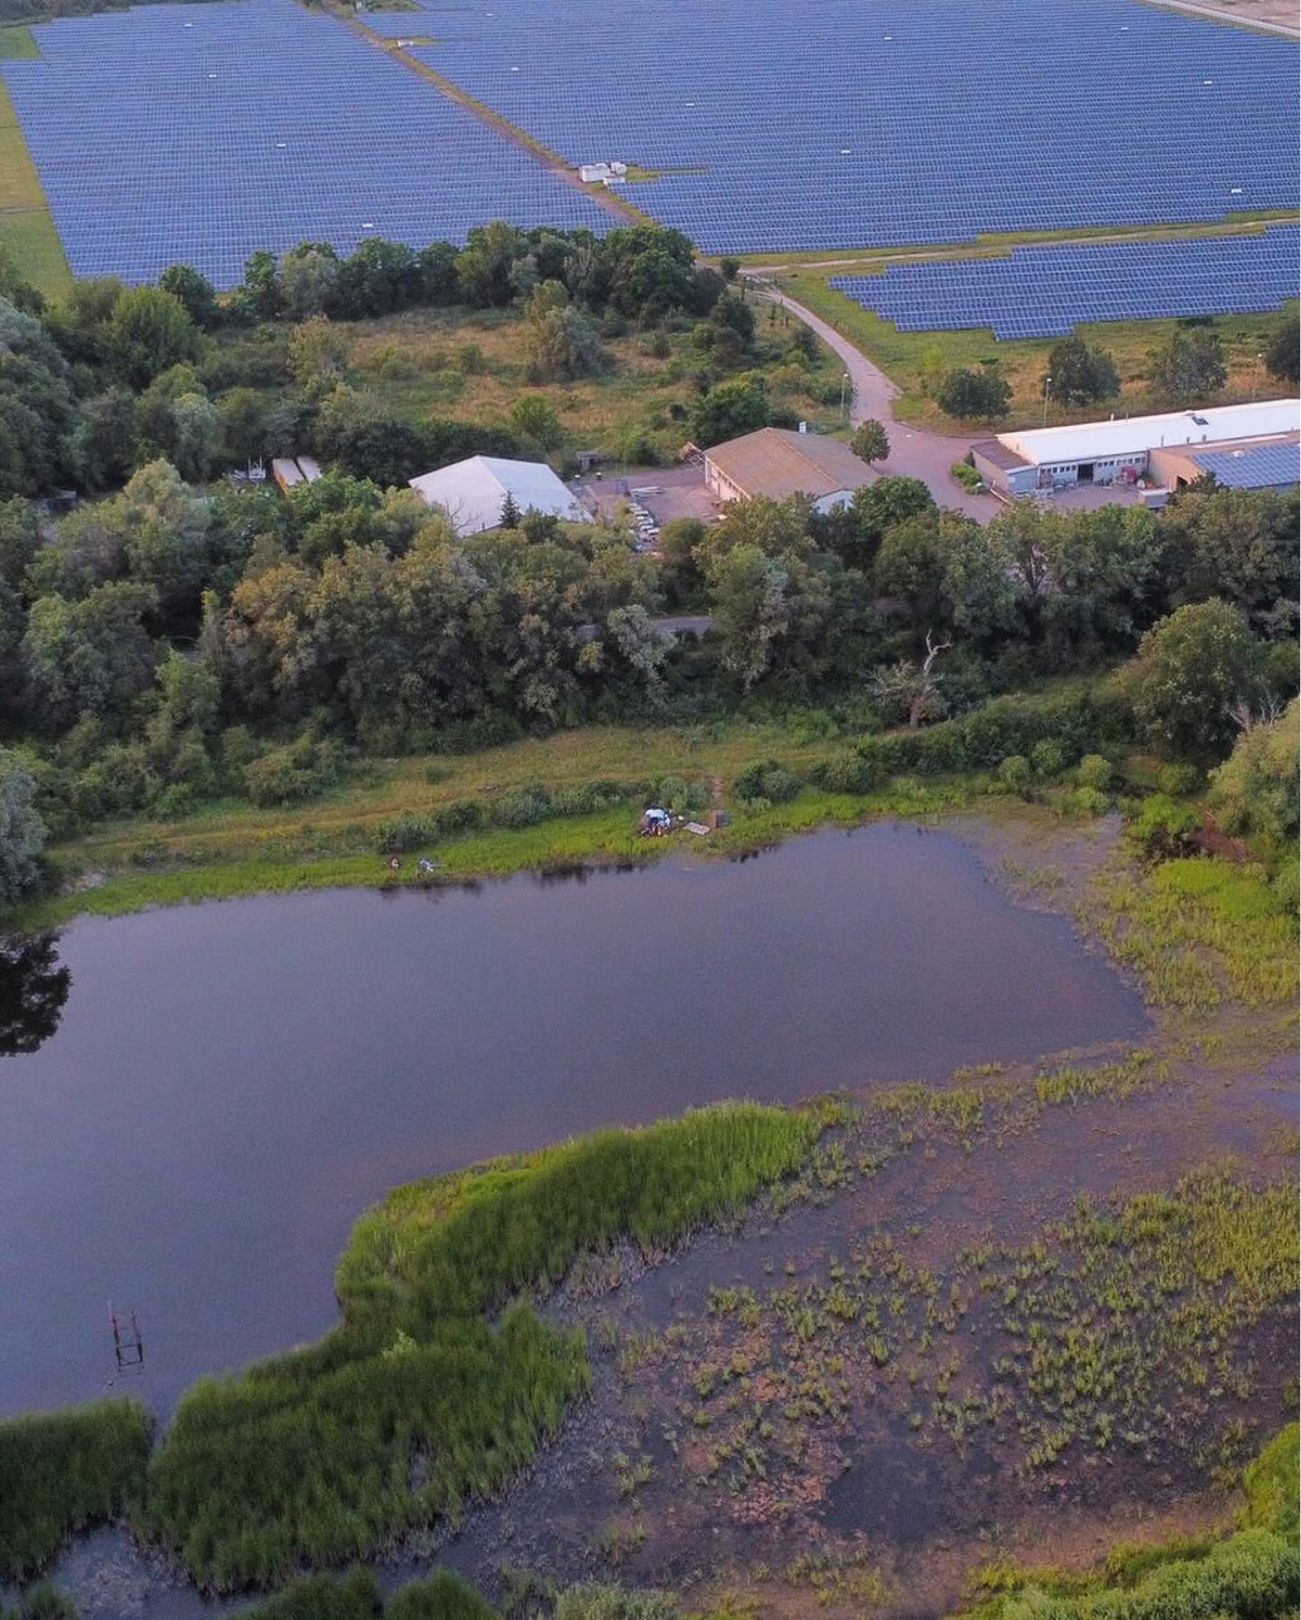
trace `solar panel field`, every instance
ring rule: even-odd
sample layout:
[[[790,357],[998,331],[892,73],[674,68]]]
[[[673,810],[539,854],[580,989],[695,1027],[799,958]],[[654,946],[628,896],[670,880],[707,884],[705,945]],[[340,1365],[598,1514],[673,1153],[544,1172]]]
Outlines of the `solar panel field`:
[[[1063,336],[1080,324],[1272,311],[1296,295],[1301,268],[1297,229],[1283,225],[1258,234],[1144,243],[1106,243],[1015,249],[1008,257],[890,266],[882,275],[832,278],[830,285],[905,332],[989,328],[998,339]]]
[[[478,0],[441,6],[429,1],[422,13],[399,18],[403,35],[425,29],[440,41],[412,51],[574,163],[612,158],[662,172],[660,179],[628,188],[639,207],[687,233],[708,252],[784,252],[960,242],[987,234],[1213,220],[1235,213],[1296,206],[1298,55],[1294,43],[1123,0],[1048,0],[1032,6],[1018,0],[818,0],[814,6],[769,0],[635,0],[614,12],[600,0]]]
[[[162,5],[55,22],[35,28],[40,60],[4,62],[4,75],[75,275],[117,274],[132,282],[152,281],[172,262],[189,262],[222,287],[235,284],[250,253],[315,240],[349,252],[370,235],[421,246],[439,238],[462,240],[470,227],[502,217],[522,226],[609,228],[609,213],[331,17],[283,0],[233,0],[229,3]]]
[[[463,0],[365,16],[371,32],[403,43],[406,64],[361,37],[340,18],[284,0],[219,0],[209,5],[162,5],[57,22],[34,29],[41,57],[0,63],[74,273],[151,280],[171,262],[187,261],[229,287],[252,251],[322,239],[347,252],[370,234],[420,246],[493,220],[607,230],[615,215],[550,171],[534,154],[421,80],[409,61],[428,67],[569,163],[622,158],[638,176],[622,193],[644,213],[686,232],[707,252],[793,253],[965,243],[979,236],[1194,222],[1296,206],[1298,53],[1292,42],[1125,0],[1051,0],[1032,8],[1017,0],[818,0],[812,9],[777,0],[637,0],[616,14],[594,0]],[[1135,309],[1154,285],[1144,264],[1132,259]]]

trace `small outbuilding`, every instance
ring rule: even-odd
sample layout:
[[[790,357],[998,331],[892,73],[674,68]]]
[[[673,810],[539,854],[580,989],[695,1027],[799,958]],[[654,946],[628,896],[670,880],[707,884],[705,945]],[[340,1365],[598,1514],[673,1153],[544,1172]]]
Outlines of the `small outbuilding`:
[[[704,451],[705,485],[718,500],[727,501],[763,496],[780,499],[799,494],[807,496],[823,513],[848,502],[856,490],[872,481],[871,469],[844,442],[819,434],[766,427]]]
[[[287,494],[290,490],[303,484],[318,481],[322,476],[321,468],[313,458],[306,456],[275,458],[272,463],[272,476],[282,492]]]
[[[500,527],[508,499],[521,516],[533,511],[580,524],[591,520],[579,501],[547,464],[494,457],[476,456],[410,480],[410,486],[430,505],[445,511],[458,535],[463,537]]]

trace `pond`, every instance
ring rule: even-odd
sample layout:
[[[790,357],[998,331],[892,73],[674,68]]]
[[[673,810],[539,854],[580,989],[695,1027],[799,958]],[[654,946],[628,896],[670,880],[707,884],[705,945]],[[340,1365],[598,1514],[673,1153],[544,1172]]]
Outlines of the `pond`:
[[[944,1076],[962,1064],[1007,1061],[1139,1035],[1146,1026],[1140,998],[1057,917],[1019,906],[988,880],[974,853],[948,832],[884,824],[807,836],[745,862],[671,860],[630,872],[601,872],[563,883],[523,877],[474,890],[333,891],[232,901],[75,923],[47,956],[11,952],[0,989],[0,1192],[0,1411],[45,1408],[128,1388],[167,1413],[191,1380],[319,1336],[335,1318],[331,1271],[358,1214],[397,1183],[609,1124],[646,1121],[730,1095],[787,1102],[823,1090]],[[109,1303],[137,1314],[146,1350],[143,1373],[119,1374],[109,1328]]]

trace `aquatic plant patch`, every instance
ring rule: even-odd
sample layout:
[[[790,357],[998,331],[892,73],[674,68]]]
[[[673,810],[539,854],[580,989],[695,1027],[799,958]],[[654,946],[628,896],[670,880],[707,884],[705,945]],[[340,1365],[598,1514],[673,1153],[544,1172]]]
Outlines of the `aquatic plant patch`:
[[[400,1190],[360,1221],[336,1275],[344,1322],[319,1345],[256,1366],[239,1379],[204,1380],[183,1400],[166,1443],[154,1461],[140,1526],[177,1549],[196,1581],[221,1588],[282,1579],[297,1566],[360,1557],[417,1524],[460,1517],[468,1503],[501,1488],[557,1429],[591,1378],[583,1334],[545,1324],[520,1292],[548,1290],[580,1254],[629,1237],[652,1255],[734,1210],[799,1165],[824,1127],[821,1113],[729,1103],[639,1130],[603,1132],[538,1154],[503,1160]]]
[[[138,1401],[112,1400],[50,1414],[29,1415],[0,1423],[0,1579],[17,1579],[32,1574],[50,1561],[70,1534],[120,1513],[142,1491],[153,1428],[152,1415]]]

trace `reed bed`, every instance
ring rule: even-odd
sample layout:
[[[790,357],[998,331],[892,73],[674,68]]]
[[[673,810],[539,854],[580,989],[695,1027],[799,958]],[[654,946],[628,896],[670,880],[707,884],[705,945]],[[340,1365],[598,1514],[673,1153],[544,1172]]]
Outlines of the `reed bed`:
[[[370,1555],[416,1525],[459,1519],[468,1504],[500,1490],[556,1431],[591,1379],[584,1336],[545,1324],[528,1297],[554,1286],[577,1257],[630,1236],[648,1254],[660,1253],[706,1223],[720,1219],[799,1165],[823,1128],[818,1110],[791,1111],[735,1102],[638,1130],[602,1132],[534,1155],[497,1161],[400,1190],[362,1219],[337,1270],[343,1324],[317,1345],[259,1365],[240,1378],[203,1380],[184,1398],[166,1443],[154,1459],[140,1527],[174,1547],[197,1582],[218,1590],[282,1580],[305,1564],[316,1566]]]

